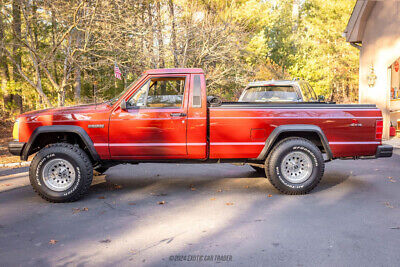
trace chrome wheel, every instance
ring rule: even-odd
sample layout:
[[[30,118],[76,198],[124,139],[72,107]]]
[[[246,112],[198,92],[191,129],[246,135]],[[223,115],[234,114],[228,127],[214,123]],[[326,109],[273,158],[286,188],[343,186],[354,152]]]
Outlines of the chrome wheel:
[[[46,186],[50,189],[57,192],[64,191],[68,189],[72,186],[75,181],[76,177],[75,170],[71,163],[67,160],[58,158],[59,159],[53,159],[46,163],[43,168],[42,174],[43,180]]]
[[[299,151],[291,152],[283,158],[281,165],[281,172],[285,179],[292,183],[302,183],[308,179],[311,176],[313,167],[312,162],[310,156],[303,152]]]

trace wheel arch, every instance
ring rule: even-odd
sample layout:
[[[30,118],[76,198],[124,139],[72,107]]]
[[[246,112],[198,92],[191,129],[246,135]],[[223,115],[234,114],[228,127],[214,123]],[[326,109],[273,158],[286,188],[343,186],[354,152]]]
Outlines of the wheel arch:
[[[282,125],[275,128],[269,136],[266,141],[263,149],[257,158],[257,160],[265,160],[269,153],[272,149],[279,141],[289,137],[301,137],[307,139],[312,142],[322,151],[322,150],[326,153],[328,160],[333,160],[333,155],[329,145],[328,139],[326,137],[321,128],[315,125],[308,125],[294,124],[292,125]]]
[[[95,150],[93,142],[87,133],[82,127],[70,125],[54,125],[50,126],[41,126],[35,129],[31,135],[21,154],[21,160],[27,160],[28,156],[36,152],[42,148],[50,144],[60,142],[65,142],[79,145],[80,148],[87,152],[88,155],[93,162],[98,162],[100,158],[96,150]]]

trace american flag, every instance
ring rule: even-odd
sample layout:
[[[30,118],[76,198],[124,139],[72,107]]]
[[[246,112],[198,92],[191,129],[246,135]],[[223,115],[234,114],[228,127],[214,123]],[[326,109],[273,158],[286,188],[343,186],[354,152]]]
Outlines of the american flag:
[[[120,81],[122,78],[122,73],[119,68],[116,62],[115,63],[114,68],[114,72],[115,78],[119,79]]]

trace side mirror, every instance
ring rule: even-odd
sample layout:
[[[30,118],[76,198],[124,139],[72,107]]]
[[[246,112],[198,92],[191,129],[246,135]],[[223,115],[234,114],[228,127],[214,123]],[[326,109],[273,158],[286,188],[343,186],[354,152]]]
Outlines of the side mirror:
[[[126,111],[127,109],[126,101],[123,99],[122,100],[120,103],[120,107],[122,111],[123,110]]]
[[[324,102],[325,100],[325,96],[321,95],[318,95],[318,102]]]

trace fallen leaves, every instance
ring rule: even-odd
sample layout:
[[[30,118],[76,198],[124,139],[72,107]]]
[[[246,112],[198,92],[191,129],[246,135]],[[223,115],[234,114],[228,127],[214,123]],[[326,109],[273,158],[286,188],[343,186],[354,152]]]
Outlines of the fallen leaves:
[[[114,185],[114,189],[122,189],[122,186],[120,185]]]
[[[216,200],[215,196],[214,198],[210,198],[211,202],[212,201]]]
[[[189,188],[192,190],[190,191],[195,191],[197,189],[193,187]]]
[[[272,197],[272,194],[268,194],[267,196],[268,198]]]
[[[247,189],[250,187],[247,185],[245,186],[243,187]]]
[[[167,202],[163,201],[159,201],[158,203],[159,205],[163,205]]]
[[[218,189],[220,190],[217,190],[217,192],[222,192],[222,189]]]
[[[73,208],[72,211],[73,209],[73,214],[79,213],[81,211],[80,208]]]
[[[97,198],[99,199],[105,199],[105,197],[104,196],[100,196],[100,197]]]
[[[384,202],[385,206],[392,209],[395,208],[388,202]]]
[[[89,211],[89,208],[85,207],[84,208],[80,209],[82,208],[74,208],[72,209],[73,213],[74,214],[78,213],[82,211]]]
[[[49,244],[53,245],[57,243],[59,241],[57,240],[51,239],[49,242]]]
[[[136,205],[136,203],[132,202],[128,203],[128,205],[132,205],[130,206],[135,205]]]
[[[231,206],[235,204],[232,202],[227,202],[226,204],[227,206]]]

